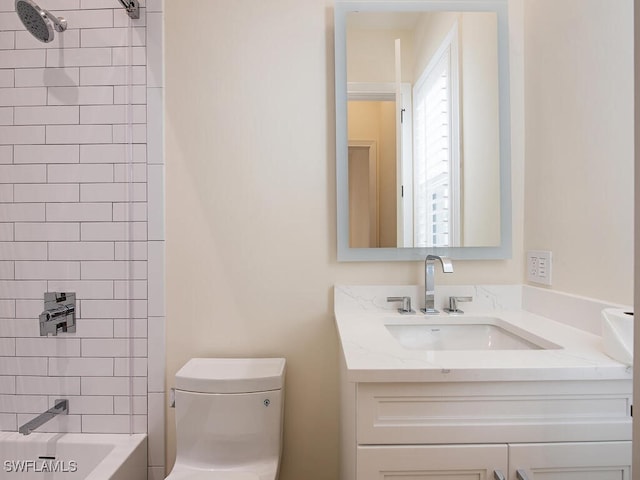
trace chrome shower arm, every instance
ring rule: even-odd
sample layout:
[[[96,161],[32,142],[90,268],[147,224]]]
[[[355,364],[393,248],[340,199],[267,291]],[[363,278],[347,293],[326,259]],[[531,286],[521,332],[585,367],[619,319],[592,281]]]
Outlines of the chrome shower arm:
[[[131,19],[140,19],[139,6],[139,0],[118,0],[126,10]]]

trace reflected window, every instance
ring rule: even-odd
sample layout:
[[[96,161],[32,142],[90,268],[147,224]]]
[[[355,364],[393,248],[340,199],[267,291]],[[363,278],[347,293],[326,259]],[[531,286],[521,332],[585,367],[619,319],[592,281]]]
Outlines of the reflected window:
[[[456,209],[459,204],[458,198],[451,198],[460,189],[453,189],[460,166],[460,143],[458,137],[459,113],[457,107],[459,103],[457,83],[458,68],[457,25],[453,27],[414,86],[413,95],[414,117],[414,151],[413,159],[414,181],[414,247],[435,247],[458,246],[459,214]]]

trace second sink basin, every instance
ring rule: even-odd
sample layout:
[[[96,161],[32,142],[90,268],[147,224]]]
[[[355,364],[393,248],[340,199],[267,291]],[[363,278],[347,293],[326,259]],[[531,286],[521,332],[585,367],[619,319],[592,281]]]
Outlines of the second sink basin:
[[[544,339],[516,327],[498,318],[488,317],[463,318],[437,317],[433,319],[425,318],[412,323],[385,322],[385,327],[394,338],[405,348],[411,350],[531,350],[552,349],[560,347]]]

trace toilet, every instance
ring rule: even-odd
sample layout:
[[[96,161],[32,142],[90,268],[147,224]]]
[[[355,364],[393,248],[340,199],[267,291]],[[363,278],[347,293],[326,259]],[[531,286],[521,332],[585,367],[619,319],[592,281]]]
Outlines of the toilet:
[[[192,358],[175,375],[176,460],[174,467],[166,480],[277,480],[282,447],[285,358]]]

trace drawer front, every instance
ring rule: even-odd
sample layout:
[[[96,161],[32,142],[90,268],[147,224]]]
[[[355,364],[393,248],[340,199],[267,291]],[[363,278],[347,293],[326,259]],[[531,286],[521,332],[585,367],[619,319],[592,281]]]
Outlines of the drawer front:
[[[628,388],[623,384],[602,381],[594,382],[526,382],[415,384],[359,384],[357,392],[357,444],[415,444],[476,443],[614,440],[631,440],[630,406],[631,402],[630,381]]]
[[[508,465],[508,446],[504,445],[473,445],[384,447],[380,446],[358,447],[357,456],[357,480],[405,480],[409,478],[417,480],[486,480],[494,478],[494,471],[506,474]]]

